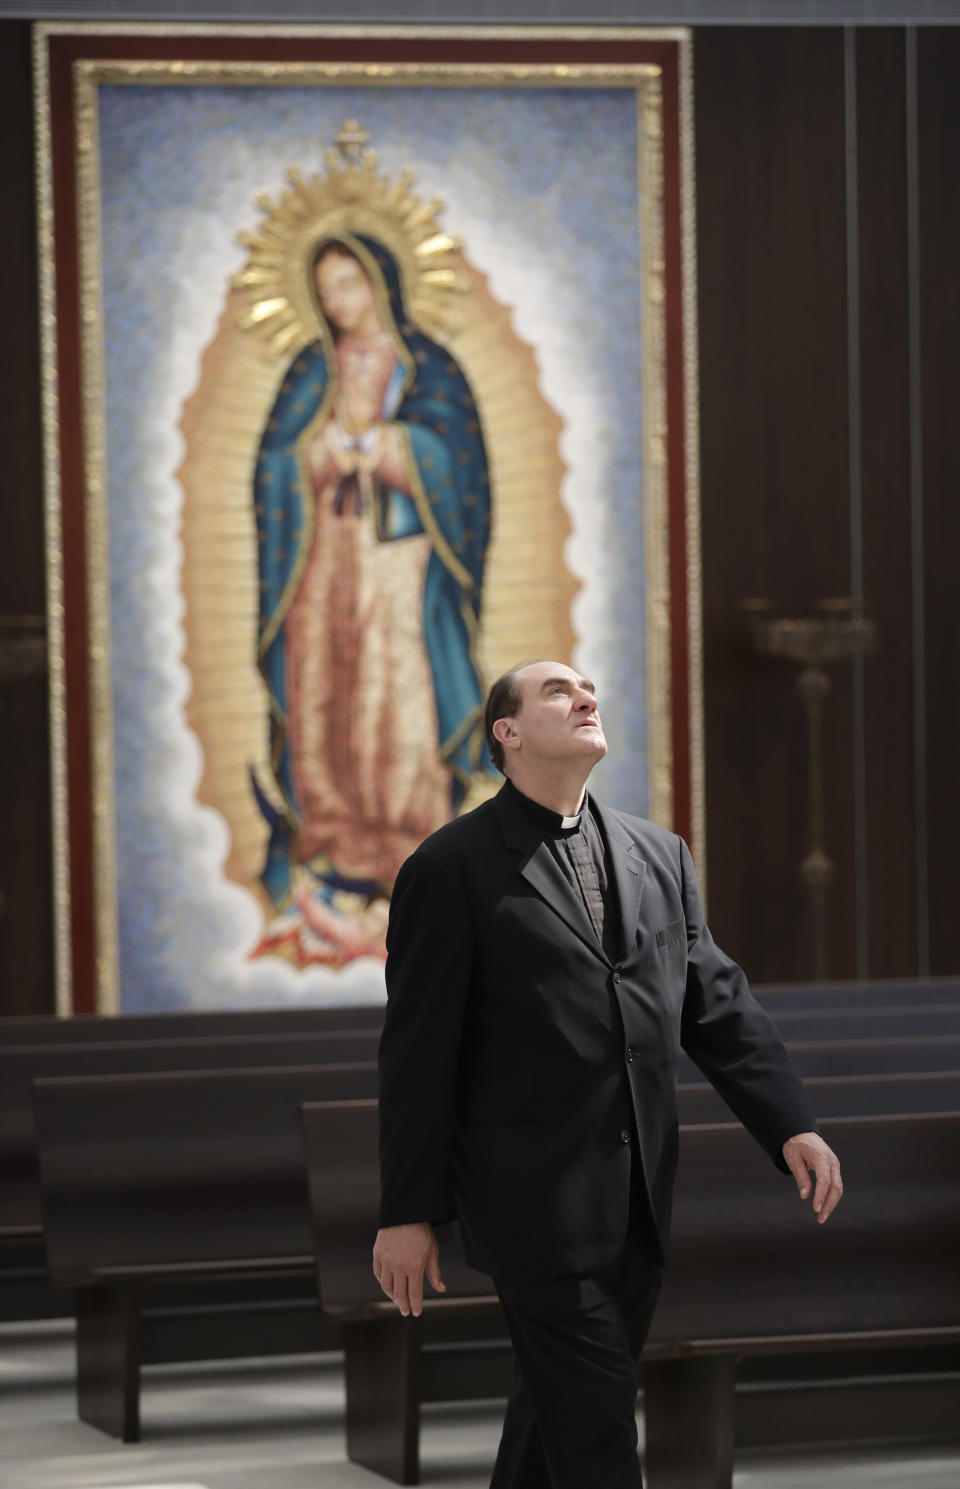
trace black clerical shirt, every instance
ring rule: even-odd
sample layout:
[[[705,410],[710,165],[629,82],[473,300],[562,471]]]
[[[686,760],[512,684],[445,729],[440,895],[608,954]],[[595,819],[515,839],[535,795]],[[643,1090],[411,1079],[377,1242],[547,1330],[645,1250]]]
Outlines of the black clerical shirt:
[[[565,817],[534,801],[516,788],[508,778],[507,788],[531,820],[542,830],[543,840],[572,889],[581,896],[591,923],[608,959],[614,960],[618,941],[619,909],[615,890],[607,868],[606,849],[600,824],[593,811],[589,795],[585,792],[580,814],[572,817]]]

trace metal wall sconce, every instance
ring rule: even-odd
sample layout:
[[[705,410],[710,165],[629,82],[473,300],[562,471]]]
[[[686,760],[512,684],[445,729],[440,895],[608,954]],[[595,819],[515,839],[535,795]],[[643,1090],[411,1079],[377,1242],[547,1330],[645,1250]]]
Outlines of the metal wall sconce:
[[[47,651],[46,624],[44,616],[22,615],[0,615],[0,687],[24,677],[39,675],[47,671]]]
[[[808,846],[800,865],[800,875],[809,899],[813,979],[824,980],[828,975],[826,920],[826,897],[835,874],[835,864],[827,853],[824,811],[823,708],[833,685],[826,669],[829,664],[865,655],[875,648],[876,624],[854,611],[853,600],[846,598],[815,601],[815,615],[789,618],[773,616],[771,601],[763,599],[743,600],[741,608],[749,614],[753,649],[760,654],[781,658],[800,667],[795,686],[805,714],[807,776]]]

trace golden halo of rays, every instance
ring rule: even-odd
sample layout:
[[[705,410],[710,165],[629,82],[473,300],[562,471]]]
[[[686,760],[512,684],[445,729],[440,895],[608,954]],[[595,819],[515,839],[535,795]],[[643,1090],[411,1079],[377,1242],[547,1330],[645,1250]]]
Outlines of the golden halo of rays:
[[[256,665],[258,594],[257,538],[253,502],[253,473],[261,435],[290,357],[320,331],[318,314],[308,294],[297,322],[280,311],[250,321],[249,285],[233,281],[214,336],[202,358],[198,383],[182,409],[184,456],[177,474],[183,489],[184,660],[192,681],[185,712],[202,754],[197,799],[222,815],[230,833],[224,873],[270,906],[258,883],[268,832],[250,791],[250,767],[279,805],[269,757],[267,694]],[[476,654],[484,686],[517,660],[541,656],[569,659],[575,642],[570,612],[578,587],[562,556],[571,526],[561,498],[565,469],[558,450],[563,421],[541,393],[535,351],[516,334],[510,309],[495,298],[486,279],[458,250],[448,250],[444,265],[458,287],[453,315],[449,293],[444,309],[448,333],[430,332],[453,353],[469,380],[477,402],[489,458],[493,517]],[[345,208],[336,226],[348,232],[369,231],[396,252],[388,227],[367,208],[352,215]],[[285,240],[303,281],[312,244],[330,233],[329,219],[314,221],[314,239],[305,231]],[[496,791],[500,778],[476,777],[463,810]],[[442,299],[437,281],[427,281],[436,311],[430,325],[438,324]]]
[[[407,312],[431,336],[441,335],[449,324],[451,299],[469,289],[457,242],[442,229],[439,218],[444,206],[441,200],[424,201],[411,190],[415,177],[408,169],[393,182],[379,170],[376,151],[362,147],[368,137],[355,120],[347,120],[337,136],[337,147],[325,153],[326,172],[305,177],[295,166],[287,170],[289,188],[275,200],[265,193],[255,199],[264,216],[256,231],[238,234],[238,240],[247,250],[247,265],[234,277],[234,286],[245,291],[250,303],[240,322],[243,328],[261,332],[277,355],[291,354],[317,336],[317,320],[307,270],[317,243],[344,231],[375,234],[392,253],[399,267]]]

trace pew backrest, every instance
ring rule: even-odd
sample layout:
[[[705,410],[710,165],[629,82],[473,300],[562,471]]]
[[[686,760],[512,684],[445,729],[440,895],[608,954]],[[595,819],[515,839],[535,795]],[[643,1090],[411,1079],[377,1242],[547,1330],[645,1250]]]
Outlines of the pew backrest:
[[[179,1011],[146,1014],[58,1016],[54,1015],[0,1016],[0,1047],[16,1044],[41,1045],[67,1043],[133,1042],[158,1038],[194,1038],[210,1035],[292,1033],[382,1027],[384,1008],[378,1004],[346,1004],[340,1006]],[[847,1010],[960,1004],[960,979],[953,977],[925,979],[753,984],[753,992],[774,1017],[791,1010]]]
[[[379,1205],[379,1166],[377,1154],[377,1100],[327,1101],[305,1102],[302,1110],[303,1136],[320,1302],[325,1315],[355,1317],[382,1310],[388,1303],[373,1276],[371,1262]],[[445,1293],[437,1296],[425,1286],[425,1307],[434,1308],[475,1298],[487,1300],[494,1296],[491,1279],[465,1266],[448,1225],[437,1228]]]
[[[376,1027],[362,1029],[336,1028],[321,1032],[254,1034],[91,1044],[81,1043],[47,1046],[0,1046],[0,1233],[38,1228],[40,1223],[33,1102],[30,1083],[36,1078],[100,1076],[195,1069],[200,1070],[374,1061],[380,1032]]]
[[[347,1004],[335,1006],[233,1010],[204,1010],[150,1014],[52,1016],[48,1015],[0,1017],[0,1048],[17,1044],[37,1045],[118,1042],[130,1043],[142,1040],[195,1038],[212,1036],[323,1033],[339,1029],[382,1028],[384,1006],[372,1004]]]
[[[312,1264],[312,1245],[299,1110],[304,1100],[370,1097],[376,1093],[376,1065],[367,1062],[272,1069],[215,1070],[105,1077],[44,1079],[35,1083],[44,1230],[51,1276],[57,1281],[77,1284],[119,1276],[144,1276],[211,1269]]]
[[[835,1042],[840,1040],[885,1039],[926,1036],[960,1036],[960,1000],[956,1003],[881,1006],[858,1009],[845,1007],[783,1010],[767,1006],[767,1010],[784,1040],[790,1044],[805,1041]]]
[[[942,977],[929,979],[820,982],[779,984],[753,984],[751,989],[771,1014],[793,1008],[804,1010],[839,1008],[845,1009],[945,1004],[960,1005],[960,977]]]
[[[809,1077],[804,1084],[814,1112],[819,1119],[852,1116],[888,1115],[906,1115],[912,1113],[940,1113],[960,1110],[960,1072],[908,1073],[910,1074]],[[717,1092],[706,1083],[679,1086],[678,1104],[680,1124],[730,1123],[732,1113]]]
[[[680,1177],[676,1192],[673,1232],[665,1283],[650,1336],[651,1345],[680,1341],[742,1343],[751,1349],[774,1337],[780,1350],[793,1342],[846,1342],[866,1336],[904,1336],[905,1342],[960,1334],[960,1191],[956,1181],[960,1141],[960,1112],[838,1118],[822,1123],[824,1137],[839,1155],[845,1174],[846,1195],[825,1226],[816,1225],[810,1203],[799,1199],[793,1180],[773,1173],[769,1160],[737,1123],[681,1128]]]
[[[843,1162],[850,1192],[824,1227],[817,1225],[809,1201],[800,1201],[792,1179],[782,1176],[737,1122],[681,1127],[681,1154],[666,1282],[650,1336],[651,1350],[679,1347],[753,1350],[774,1339],[778,1349],[903,1336],[903,1341],[960,1336],[960,1189],[955,1180],[960,1149],[960,1112],[837,1118],[823,1124],[823,1132]],[[368,1316],[384,1306],[369,1264],[377,1210],[376,1102],[306,1104],[303,1116],[321,1303],[332,1316]],[[491,1296],[492,1283],[458,1263],[452,1246],[440,1249],[448,1302]],[[426,1307],[442,1306],[426,1296]]]
[[[879,1038],[865,1037],[857,1039],[794,1040],[788,1037],[786,1041],[794,1065],[805,1080],[816,1077],[948,1072],[960,1070],[960,1034],[923,1034],[898,1038]],[[701,1084],[706,1079],[687,1055],[681,1055],[679,1078],[682,1084]]]

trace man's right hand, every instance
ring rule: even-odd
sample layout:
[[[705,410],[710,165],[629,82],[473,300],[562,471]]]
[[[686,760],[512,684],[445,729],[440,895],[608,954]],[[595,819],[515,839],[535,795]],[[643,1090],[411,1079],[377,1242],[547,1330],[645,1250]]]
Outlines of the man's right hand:
[[[440,1272],[438,1244],[431,1223],[423,1222],[383,1228],[378,1232],[373,1253],[373,1272],[382,1289],[397,1305],[403,1315],[421,1316],[423,1302],[423,1277],[425,1272],[435,1292],[446,1291]]]

